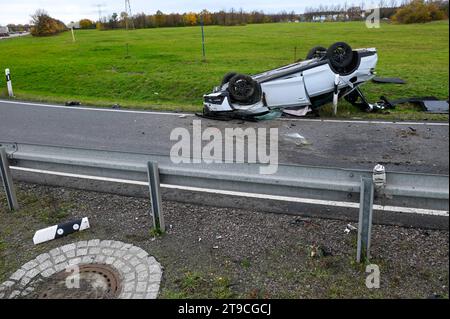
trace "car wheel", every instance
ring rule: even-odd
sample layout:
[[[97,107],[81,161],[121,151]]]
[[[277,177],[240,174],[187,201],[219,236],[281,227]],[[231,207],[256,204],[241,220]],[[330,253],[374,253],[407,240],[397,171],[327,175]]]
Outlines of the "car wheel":
[[[261,97],[261,90],[259,84],[250,77],[251,76],[241,74],[237,74],[231,78],[228,86],[228,90],[232,99],[239,102],[254,103],[254,101]]]
[[[326,55],[327,51],[327,49],[323,47],[319,46],[315,46],[317,47],[313,47],[308,53],[306,57],[307,60],[316,58],[320,58]]]
[[[336,69],[344,69],[352,62],[353,54],[352,48],[345,42],[337,42],[330,46],[327,51],[327,57],[332,67]]]
[[[236,72],[230,72],[226,74],[225,75],[222,80],[221,85],[223,85],[229,82],[231,78],[237,74]]]

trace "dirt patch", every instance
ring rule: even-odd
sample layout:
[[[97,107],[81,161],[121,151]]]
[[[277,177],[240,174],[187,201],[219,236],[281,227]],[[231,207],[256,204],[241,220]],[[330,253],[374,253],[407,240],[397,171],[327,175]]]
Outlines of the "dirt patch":
[[[158,260],[165,269],[159,298],[409,298],[448,297],[449,243],[448,231],[416,229],[377,225],[373,226],[372,251],[372,262],[381,268],[381,288],[369,290],[365,285],[366,276],[365,265],[355,264],[356,242],[356,233],[345,234],[346,221],[305,218],[280,214],[270,214],[253,211],[212,207],[163,201],[163,210],[168,231],[160,236],[151,231],[151,224],[148,214],[149,202],[143,199],[26,184],[18,184],[19,203],[23,209],[13,213],[8,212],[4,194],[0,193],[0,282],[4,281],[23,263],[52,248],[80,240],[88,240],[93,238],[118,240],[134,244],[144,249]],[[88,216],[92,228],[57,240],[34,246],[31,241],[35,230],[56,223]]]

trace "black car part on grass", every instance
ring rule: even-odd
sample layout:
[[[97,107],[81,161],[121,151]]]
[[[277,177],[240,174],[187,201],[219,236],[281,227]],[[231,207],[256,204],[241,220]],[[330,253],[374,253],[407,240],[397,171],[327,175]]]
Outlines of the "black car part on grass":
[[[407,82],[402,79],[394,77],[389,77],[385,78],[379,77],[374,77],[372,80],[373,82],[378,83],[384,83],[401,84],[407,84],[405,83]]]
[[[396,105],[408,103],[419,105],[425,112],[432,113],[448,114],[449,110],[449,105],[448,100],[440,100],[433,96],[419,97],[405,98],[393,100],[389,100],[384,96],[379,97],[388,108],[395,108]]]

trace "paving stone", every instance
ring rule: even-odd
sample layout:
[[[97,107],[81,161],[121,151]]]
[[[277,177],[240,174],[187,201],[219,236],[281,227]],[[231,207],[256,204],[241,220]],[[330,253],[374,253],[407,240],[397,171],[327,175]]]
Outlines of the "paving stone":
[[[50,255],[47,253],[43,253],[45,254],[42,254],[36,257],[36,259],[38,263],[42,263],[50,258]]]
[[[95,247],[100,245],[100,240],[98,239],[92,239],[94,240],[89,240],[88,243],[88,247]]]
[[[72,243],[73,244],[69,244],[61,247],[61,250],[65,253],[71,250],[75,250],[76,248],[76,244]]]
[[[113,254],[113,256],[118,257],[119,257],[119,258],[124,256],[127,252],[124,250],[116,250]]]
[[[68,261],[69,266],[70,265],[76,265],[81,264],[82,259],[81,257],[78,257],[70,259]]]
[[[88,264],[93,263],[96,257],[97,256],[88,255],[90,256],[86,256],[82,258],[82,263],[84,264]]]
[[[51,268],[48,268],[40,273],[41,276],[46,278],[51,276],[56,273],[55,269],[53,267],[49,267]]]
[[[114,251],[115,250],[108,248],[106,248],[102,250],[102,253],[105,255],[109,256],[113,255]]]
[[[146,265],[142,264],[137,264],[135,268],[136,268],[136,272],[140,273],[141,272],[145,272],[143,271],[147,272],[148,267],[147,269]]]
[[[50,250],[49,254],[53,257],[57,256],[57,255],[61,254],[61,252],[60,248],[56,248],[51,250]]]
[[[120,249],[123,245],[124,244],[118,241],[114,241],[111,245],[111,248],[118,249]]]
[[[145,297],[145,299],[156,299],[158,295],[158,291],[151,291],[153,292],[148,292]]]
[[[39,274],[40,272],[41,271],[37,268],[34,268],[30,270],[26,273],[26,275],[24,276],[28,277],[33,278]]]
[[[11,278],[9,279],[18,281],[25,275],[26,271],[22,269],[20,269],[18,270],[9,277]]]
[[[145,271],[138,273],[137,277],[139,281],[146,280],[148,279],[149,275],[146,271]]]
[[[82,248],[84,248],[88,246],[88,242],[86,241],[82,241],[78,242],[76,246],[77,246],[77,249]]]
[[[57,273],[58,272],[65,271],[68,266],[70,266],[67,261],[66,262],[60,263],[55,265],[54,267]]]
[[[146,292],[147,286],[147,282],[145,281],[138,281],[137,285],[136,286],[136,290],[134,291],[141,293]]]
[[[100,246],[105,247],[109,247],[111,245],[112,241],[110,240],[103,240],[102,242],[101,240]]]
[[[29,270],[38,266],[38,262],[34,260],[32,260],[28,262],[22,266],[22,269],[27,270]]]
[[[90,247],[88,253],[91,255],[95,255],[100,254],[101,250],[101,248],[97,247]]]
[[[65,253],[65,254],[67,258],[74,258],[76,255],[76,250],[70,250]]]
[[[144,258],[148,256],[148,253],[144,251],[140,252],[136,255],[140,258]]]
[[[134,292],[135,290],[135,286],[134,282],[125,282],[125,284],[123,286],[123,291],[126,292]]]
[[[87,255],[88,251],[88,249],[86,248],[78,248],[77,251],[77,256],[83,256]]]
[[[62,254],[54,258],[54,263],[57,264],[64,262],[66,260],[66,256]]]
[[[142,264],[140,260],[136,257],[132,257],[134,258],[130,259],[129,263],[133,266],[135,267],[136,266]]]

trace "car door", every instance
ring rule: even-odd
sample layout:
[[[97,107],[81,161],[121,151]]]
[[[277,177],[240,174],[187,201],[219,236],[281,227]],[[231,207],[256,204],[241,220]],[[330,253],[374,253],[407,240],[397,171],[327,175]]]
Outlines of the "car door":
[[[298,73],[278,79],[271,80],[260,85],[264,94],[268,106],[273,106],[277,107],[286,106],[297,106],[308,105],[310,104],[309,99],[306,93],[302,73]]]
[[[308,96],[313,97],[327,93],[332,92],[334,88],[335,73],[331,69],[327,62],[326,64],[319,65],[303,71],[303,76],[305,84],[306,90]]]

